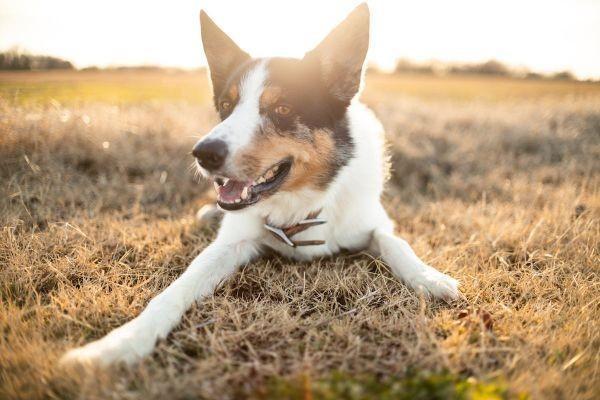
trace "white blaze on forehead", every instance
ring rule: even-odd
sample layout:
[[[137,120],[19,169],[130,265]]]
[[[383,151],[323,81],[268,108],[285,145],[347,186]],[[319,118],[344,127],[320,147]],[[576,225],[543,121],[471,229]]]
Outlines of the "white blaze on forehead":
[[[242,76],[239,87],[240,99],[237,108],[244,105],[251,108],[255,107],[257,112],[258,110],[260,97],[264,89],[264,85],[267,77],[267,60],[265,59],[260,61]]]
[[[222,140],[226,142],[228,146],[229,154],[234,155],[237,151],[245,146],[251,139],[261,122],[259,111],[260,98],[263,92],[267,76],[267,60],[261,60],[244,74],[241,79],[239,85],[239,100],[232,113],[222,122],[213,129],[209,136],[212,138]]]

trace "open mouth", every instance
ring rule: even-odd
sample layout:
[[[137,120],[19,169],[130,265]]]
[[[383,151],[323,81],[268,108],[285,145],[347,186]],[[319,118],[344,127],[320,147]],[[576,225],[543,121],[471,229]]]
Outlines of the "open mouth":
[[[256,203],[266,194],[276,191],[284,181],[290,170],[292,163],[290,159],[285,159],[272,166],[259,177],[251,181],[240,181],[224,177],[216,177],[214,180],[214,185],[217,192],[217,204],[223,209],[229,211],[239,210]]]

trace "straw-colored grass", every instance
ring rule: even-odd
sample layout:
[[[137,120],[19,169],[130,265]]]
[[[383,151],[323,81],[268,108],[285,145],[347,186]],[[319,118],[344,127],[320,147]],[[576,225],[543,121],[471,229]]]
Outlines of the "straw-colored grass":
[[[427,388],[446,378],[418,379],[424,374],[489,383],[495,396],[508,397],[524,394],[541,399],[591,399],[599,397],[600,301],[599,280],[600,218],[600,96],[598,92],[498,98],[491,102],[473,96],[461,100],[409,97],[393,79],[388,88],[380,78],[364,96],[387,128],[395,169],[384,200],[401,233],[426,261],[460,280],[466,300],[456,305],[424,301],[393,278],[384,264],[363,254],[342,256],[303,264],[275,257],[246,266],[212,296],[193,307],[172,334],[139,366],[88,372],[58,370],[57,359],[66,349],[92,341],[137,315],[148,301],[183,271],[189,261],[214,237],[214,229],[198,225],[193,213],[206,201],[206,184],[196,182],[189,170],[191,144],[214,124],[215,116],[206,100],[165,97],[159,103],[133,99],[115,104],[103,98],[71,95],[69,102],[46,98],[33,102],[3,98],[0,107],[0,398],[245,398],[325,396],[339,379],[353,384],[347,398],[369,398],[370,382],[402,382]],[[367,397],[350,397],[364,389]]]

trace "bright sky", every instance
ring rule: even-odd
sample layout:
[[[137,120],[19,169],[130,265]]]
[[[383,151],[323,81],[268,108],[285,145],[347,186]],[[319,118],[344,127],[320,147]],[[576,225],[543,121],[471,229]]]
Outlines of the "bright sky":
[[[312,47],[360,1],[356,0],[311,0],[297,1],[275,0],[177,0],[163,1],[129,0],[0,0],[0,51],[17,45],[33,53],[42,53],[70,59],[79,67],[90,66],[156,64],[166,66],[195,67],[205,64],[199,37],[198,13],[202,7],[242,48],[256,56],[300,56]],[[390,68],[397,58],[408,58],[419,61],[434,59],[445,61],[480,61],[495,58],[514,66],[525,66],[537,71],[548,72],[569,69],[582,78],[600,78],[600,0],[368,0],[372,13],[372,32],[370,60],[384,67]]]

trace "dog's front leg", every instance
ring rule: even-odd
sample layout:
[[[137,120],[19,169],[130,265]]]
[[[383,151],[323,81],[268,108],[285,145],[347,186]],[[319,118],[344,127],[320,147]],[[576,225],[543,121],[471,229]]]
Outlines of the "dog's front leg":
[[[460,295],[458,288],[458,282],[449,276],[424,263],[414,252],[408,243],[403,239],[395,235],[390,221],[389,227],[374,229],[371,246],[371,250],[376,254],[380,255],[396,276],[413,289],[418,292],[423,292],[428,295],[443,299],[447,301],[457,299]]]
[[[66,353],[60,361],[65,364],[76,363],[100,364],[105,365],[121,361],[128,363],[132,363],[151,353],[158,338],[164,338],[179,322],[182,316],[193,302],[211,294],[219,283],[234,272],[238,266],[245,264],[259,253],[254,241],[244,241],[226,242],[219,238],[196,257],[186,271],[175,281],[161,293],[153,299],[138,317],[111,332],[101,339]]]

